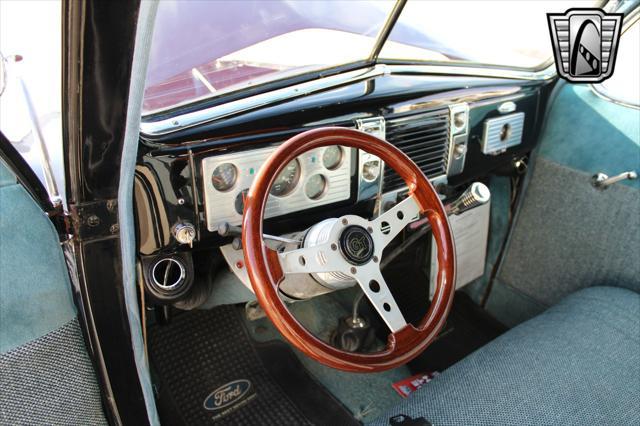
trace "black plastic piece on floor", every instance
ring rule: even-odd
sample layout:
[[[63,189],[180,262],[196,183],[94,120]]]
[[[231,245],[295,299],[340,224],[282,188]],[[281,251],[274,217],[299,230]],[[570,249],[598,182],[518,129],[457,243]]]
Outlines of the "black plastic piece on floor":
[[[311,424],[352,425],[359,424],[346,409],[323,387],[308,374],[291,349],[283,342],[271,342],[255,345],[245,329],[238,310],[229,305],[208,310],[186,312],[176,315],[169,325],[151,327],[149,331],[150,357],[157,377],[158,407],[163,424],[178,425],[258,425],[307,425]]]
[[[439,336],[421,355],[411,362],[409,366],[413,372],[431,372],[444,370],[505,332],[507,328],[479,306],[463,291],[456,291],[451,311],[447,320],[447,324]]]

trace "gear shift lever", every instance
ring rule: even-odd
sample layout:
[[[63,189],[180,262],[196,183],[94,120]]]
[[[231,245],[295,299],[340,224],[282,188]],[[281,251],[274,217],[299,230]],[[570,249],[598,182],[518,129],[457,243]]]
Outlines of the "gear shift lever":
[[[458,215],[478,206],[482,205],[488,202],[490,198],[490,192],[487,186],[479,182],[474,182],[471,186],[464,191],[455,201],[445,206],[445,210],[448,215]],[[428,218],[423,218],[410,224],[409,228],[414,230],[419,228],[428,223]]]
[[[458,215],[466,211],[486,203],[490,200],[490,191],[485,184],[478,182],[474,182],[470,187],[465,190],[461,196],[453,202],[445,207],[446,212],[450,215]]]

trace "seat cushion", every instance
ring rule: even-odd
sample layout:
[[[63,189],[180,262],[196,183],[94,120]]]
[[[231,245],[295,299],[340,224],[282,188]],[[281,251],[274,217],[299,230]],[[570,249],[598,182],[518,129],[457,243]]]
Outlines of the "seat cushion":
[[[401,404],[371,424],[388,426],[391,418],[402,415],[415,419],[422,418],[435,425],[513,425],[588,424],[613,425],[640,424],[640,295],[630,290],[608,287],[592,287],[573,294],[537,317],[514,328],[448,369]]]

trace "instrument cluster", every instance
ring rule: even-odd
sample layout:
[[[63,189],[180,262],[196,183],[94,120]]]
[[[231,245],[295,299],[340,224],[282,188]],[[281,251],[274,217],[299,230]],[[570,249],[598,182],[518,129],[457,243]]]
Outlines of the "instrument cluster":
[[[353,149],[335,145],[308,151],[289,163],[275,180],[270,190],[270,195],[264,217],[273,217],[296,211],[346,200],[351,197],[351,174]],[[250,151],[220,155],[203,159],[202,164],[207,225],[208,230],[214,231],[222,221],[232,224],[240,224],[244,206],[244,197],[260,167],[275,148],[265,148]]]

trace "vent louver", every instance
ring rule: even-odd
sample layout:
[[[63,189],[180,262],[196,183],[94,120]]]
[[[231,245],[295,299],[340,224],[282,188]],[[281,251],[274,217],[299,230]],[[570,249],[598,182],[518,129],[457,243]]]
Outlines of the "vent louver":
[[[411,158],[429,179],[446,174],[450,126],[449,122],[450,118],[448,108],[434,111],[395,118],[386,119],[386,140],[397,147]],[[405,186],[404,181],[390,167],[385,167],[383,186],[383,192],[394,190]]]

